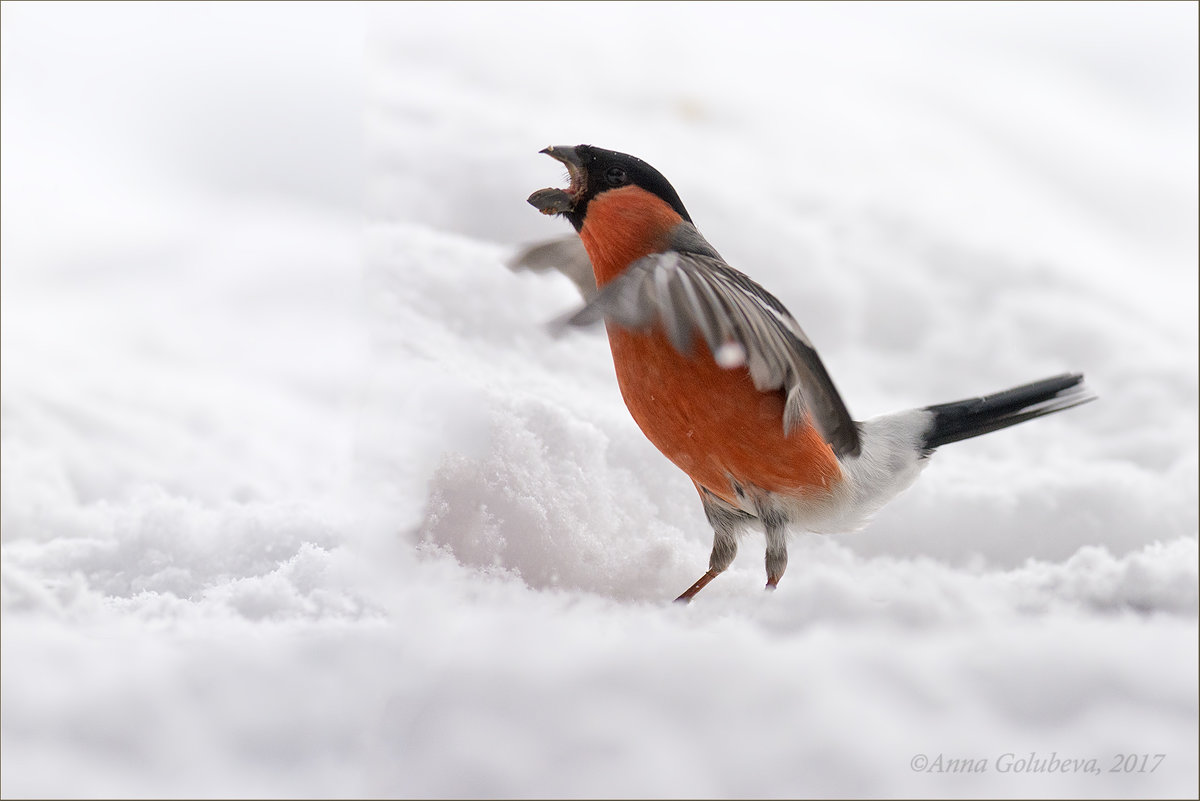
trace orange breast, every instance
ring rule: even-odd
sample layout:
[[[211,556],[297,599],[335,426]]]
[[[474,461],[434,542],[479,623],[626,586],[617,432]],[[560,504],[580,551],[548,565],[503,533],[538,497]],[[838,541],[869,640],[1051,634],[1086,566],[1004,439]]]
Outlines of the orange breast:
[[[764,393],[756,390],[746,369],[726,370],[716,364],[702,340],[691,357],[680,354],[661,332],[638,333],[610,326],[609,337],[621,393],[635,421],[653,444],[698,484],[736,506],[738,502],[731,481],[773,492],[800,495],[830,490],[841,478],[841,470],[830,447],[810,425],[802,425],[785,438],[782,425],[784,402],[782,393]]]
[[[738,502],[731,480],[769,491],[796,495],[830,490],[841,478],[841,471],[833,452],[812,426],[802,425],[785,438],[783,430],[783,393],[759,393],[745,369],[726,370],[717,365],[702,340],[691,357],[679,353],[661,332],[641,333],[610,326],[608,333],[621,392],[633,418],[654,445],[701,486],[736,506]],[[599,286],[606,284],[637,259],[668,248],[671,230],[683,220],[666,202],[634,185],[601,193],[590,201],[580,235],[591,258]]]
[[[579,233],[592,262],[598,285],[602,286],[618,275],[631,263],[647,255],[667,249],[671,230],[682,221],[681,216],[668,204],[656,196],[636,186],[632,185],[600,193],[588,203],[584,224]]]

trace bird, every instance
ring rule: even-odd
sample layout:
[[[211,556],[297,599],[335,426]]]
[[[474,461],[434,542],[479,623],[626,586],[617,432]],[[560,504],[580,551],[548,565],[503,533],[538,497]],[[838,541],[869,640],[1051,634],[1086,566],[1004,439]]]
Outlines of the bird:
[[[831,533],[861,529],[881,507],[912,485],[937,448],[1094,401],[1081,373],[1065,373],[980,397],[905,410],[858,422],[853,419],[811,341],[785,306],[758,283],[728,263],[700,233],[675,189],[659,171],[636,156],[584,144],[548,147],[539,151],[566,165],[569,187],[537,189],[527,200],[540,212],[570,221],[575,233],[523,251],[515,263],[535,270],[558,265],[578,286],[586,301],[554,322],[558,331],[604,323],[621,395],[636,424],[655,447],[692,480],[714,537],[707,571],[675,600],[686,603],[733,563],[742,534],[757,524],[765,535],[766,589],[777,587],[787,567],[789,529]]]

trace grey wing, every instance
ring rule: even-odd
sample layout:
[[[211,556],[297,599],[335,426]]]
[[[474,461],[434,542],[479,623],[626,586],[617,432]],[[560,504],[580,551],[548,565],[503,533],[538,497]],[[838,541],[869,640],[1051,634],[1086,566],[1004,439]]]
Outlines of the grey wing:
[[[552,269],[559,271],[573,282],[584,299],[588,300],[594,296],[597,290],[592,265],[585,249],[578,235],[572,233],[570,235],[526,246],[507,262],[510,269],[542,272]]]
[[[592,296],[582,308],[557,321],[560,326],[585,326],[602,320],[630,329],[645,330],[659,324],[676,349],[690,355],[698,333],[718,363],[728,369],[746,367],[758,391],[781,391],[786,397],[784,428],[788,433],[808,415],[838,456],[855,456],[860,452],[859,432],[811,342],[780,302],[754,281],[716,257],[670,251],[641,258]]]

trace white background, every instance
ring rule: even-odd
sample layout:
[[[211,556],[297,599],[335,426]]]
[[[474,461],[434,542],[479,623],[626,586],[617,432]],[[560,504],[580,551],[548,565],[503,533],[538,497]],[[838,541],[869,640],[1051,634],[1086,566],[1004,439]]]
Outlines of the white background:
[[[1193,3],[882,4],[72,5],[3,4],[2,597],[2,793],[7,796],[1196,796],[1197,783],[1197,8]],[[644,441],[622,406],[599,332],[552,339],[543,323],[579,303],[565,279],[506,270],[515,246],[570,230],[524,203],[532,189],[562,184],[562,168],[536,151],[581,141],[641,155],[669,177],[710,242],[784,301],[812,337],[857,418],[984,393],[1071,369],[1085,371],[1098,403],[939,451],[917,485],[860,533],[831,538],[795,533],[790,570],[776,594],[763,594],[761,537],[747,537],[735,565],[685,609],[667,603],[705,569],[711,538],[690,482]],[[1166,754],[1154,772],[1108,773],[1119,754]],[[1098,772],[1018,772],[1039,765],[1094,759]],[[983,773],[935,772],[959,759]]]

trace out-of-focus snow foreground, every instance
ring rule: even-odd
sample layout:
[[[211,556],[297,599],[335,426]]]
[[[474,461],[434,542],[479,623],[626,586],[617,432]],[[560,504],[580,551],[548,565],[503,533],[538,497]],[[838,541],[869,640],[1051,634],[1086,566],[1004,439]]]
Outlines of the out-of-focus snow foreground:
[[[3,795],[8,796],[1194,796],[1197,792],[1197,7],[1193,4],[478,6],[5,5],[3,11]],[[711,535],[689,481],[646,443],[622,405],[601,331],[552,338],[544,323],[580,302],[561,275],[510,272],[503,264],[520,244],[569,232],[524,203],[528,192],[564,179],[538,148],[583,141],[640,155],[665,172],[714,246],[782,299],[810,334],[857,418],[989,392],[1067,370],[1085,371],[1098,403],[939,451],[916,486],[857,535],[795,535],[790,570],[776,594],[763,593],[762,537],[748,536],[733,567],[686,609],[668,603],[706,568]]]

